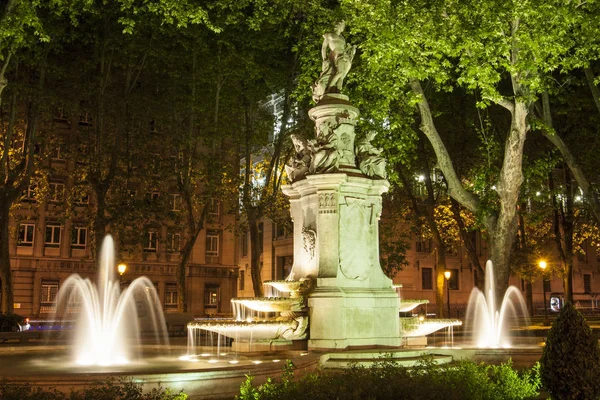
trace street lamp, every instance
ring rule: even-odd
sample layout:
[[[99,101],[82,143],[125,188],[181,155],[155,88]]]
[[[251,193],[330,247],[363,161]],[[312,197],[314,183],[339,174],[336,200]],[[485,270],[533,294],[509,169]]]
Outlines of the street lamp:
[[[543,288],[543,292],[544,312],[544,324],[547,324],[548,322],[547,312],[546,295],[545,273],[547,267],[547,263],[543,260],[541,260],[538,265],[543,272],[542,271],[543,280],[542,278]]]
[[[127,265],[124,263],[120,263],[117,267],[118,272],[121,277],[125,272],[127,268]]]
[[[444,272],[444,276],[446,280],[447,292],[447,309],[448,319],[450,316],[450,292],[449,281],[451,277],[451,271],[449,270],[445,270]]]

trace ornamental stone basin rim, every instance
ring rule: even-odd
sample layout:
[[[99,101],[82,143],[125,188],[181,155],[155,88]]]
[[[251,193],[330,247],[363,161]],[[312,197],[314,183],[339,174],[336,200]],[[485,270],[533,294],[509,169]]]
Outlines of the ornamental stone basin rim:
[[[228,321],[205,321],[199,320],[188,323],[188,329],[201,329],[217,333],[239,341],[250,341],[273,340],[280,338],[284,333],[294,331],[298,326],[298,322],[294,320],[282,321],[267,321],[263,320],[251,321],[238,321],[232,320]]]
[[[457,319],[426,319],[415,323],[410,323],[401,324],[401,335],[405,337],[414,337],[425,336],[444,328],[462,325],[462,321]]]
[[[263,297],[261,298],[239,298],[231,299],[232,303],[243,305],[255,311],[266,312],[298,311],[301,309],[302,298],[271,297]]]
[[[273,287],[281,292],[288,293],[298,291],[304,287],[308,286],[308,281],[304,280],[271,280],[269,281],[265,281],[264,284]]]
[[[430,300],[424,299],[410,299],[402,300],[401,298],[400,302],[400,306],[399,311],[402,312],[407,312],[412,310],[418,306],[422,304],[428,304]]]

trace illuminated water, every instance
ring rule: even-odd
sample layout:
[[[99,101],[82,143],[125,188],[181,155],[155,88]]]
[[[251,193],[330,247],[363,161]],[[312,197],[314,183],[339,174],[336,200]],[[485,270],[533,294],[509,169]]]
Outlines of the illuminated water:
[[[467,332],[471,332],[476,346],[482,348],[501,348],[512,347],[508,333],[510,327],[517,323],[520,318],[527,320],[528,314],[525,302],[519,290],[512,285],[508,288],[498,309],[495,293],[495,282],[492,262],[488,261],[486,265],[485,278],[485,288],[483,293],[477,288],[472,289],[467,309],[465,326]]]
[[[154,336],[158,343],[168,344],[166,327],[161,305],[153,283],[147,277],[140,277],[132,281],[125,290],[121,293],[121,283],[115,276],[114,244],[111,235],[104,239],[100,257],[98,278],[95,284],[88,279],[84,279],[76,274],[70,276],[63,284],[57,296],[57,316],[67,319],[76,316],[75,339],[73,345],[75,362],[82,365],[111,365],[128,363],[137,356],[142,330]]]

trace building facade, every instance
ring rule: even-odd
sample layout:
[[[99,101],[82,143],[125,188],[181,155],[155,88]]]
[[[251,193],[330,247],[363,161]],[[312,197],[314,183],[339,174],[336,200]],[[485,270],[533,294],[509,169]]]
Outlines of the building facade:
[[[97,279],[98,261],[93,249],[91,226],[92,211],[96,200],[89,189],[76,196],[72,196],[75,184],[73,174],[80,160],[73,158],[74,151],[62,151],[58,145],[47,160],[43,160],[45,170],[48,175],[44,196],[39,196],[40,189],[33,184],[24,192],[19,204],[14,207],[10,223],[11,239],[9,244],[13,277],[15,313],[38,319],[52,319],[56,304],[56,296],[65,280],[73,273],[93,281]],[[181,259],[180,251],[186,234],[167,217],[183,212],[181,198],[171,183],[156,179],[159,183],[151,187],[142,183],[130,183],[126,190],[132,202],[160,202],[166,209],[166,218],[156,218],[137,223],[134,219],[118,229],[108,228],[108,232],[116,235],[115,243],[125,243],[124,247],[116,246],[114,259],[128,266],[121,278],[122,288],[139,276],[146,276],[153,282],[164,310],[168,313],[177,311],[177,269]],[[235,213],[229,213],[226,204],[214,197],[210,202],[205,227],[198,236],[186,266],[187,311],[195,316],[225,315],[231,313],[230,299],[237,294],[238,286],[237,248],[233,232],[229,229],[235,222]],[[73,134],[88,122],[55,119],[54,126],[61,143],[69,143]],[[118,240],[125,230],[136,241]]]

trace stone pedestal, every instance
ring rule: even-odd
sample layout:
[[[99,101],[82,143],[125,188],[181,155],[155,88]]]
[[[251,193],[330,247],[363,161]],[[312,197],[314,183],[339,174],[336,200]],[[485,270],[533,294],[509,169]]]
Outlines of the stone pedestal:
[[[392,281],[382,272],[379,262],[379,243],[378,224],[381,212],[381,194],[388,190],[389,182],[343,173],[309,175],[305,179],[283,188],[285,194],[290,197],[292,218],[294,222],[294,264],[292,271],[300,276],[307,276],[316,280],[316,285],[308,300],[310,328],[309,349],[324,349],[345,348],[351,346],[396,346],[400,345],[398,312],[399,308],[399,298],[392,286]]]
[[[339,289],[330,288],[317,288],[311,295],[308,302],[310,311],[310,338],[308,342],[308,348],[313,350],[326,349],[344,349],[349,347],[400,346],[398,308],[398,297],[393,290],[379,289]]]

